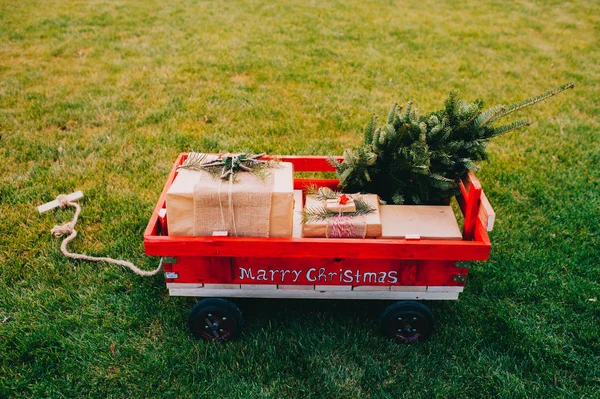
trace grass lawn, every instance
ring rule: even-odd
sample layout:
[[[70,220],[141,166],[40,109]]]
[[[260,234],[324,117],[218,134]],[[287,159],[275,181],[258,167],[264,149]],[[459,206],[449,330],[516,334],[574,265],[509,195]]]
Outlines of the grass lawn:
[[[18,1],[0,0],[0,351],[0,398],[124,397],[325,398],[490,398],[600,398],[600,3],[593,1],[356,1],[194,1]],[[569,81],[575,82],[575,89],[522,113],[536,122],[530,128],[497,138],[489,147],[490,157],[478,175],[498,215],[489,262],[473,263],[465,291],[458,302],[429,302],[437,318],[437,333],[425,344],[402,347],[380,336],[375,329],[382,302],[239,300],[248,326],[240,340],[220,346],[191,339],[185,323],[193,299],[169,297],[162,277],[141,278],[116,266],[65,260],[49,229],[72,218],[72,209],[39,215],[35,206],[80,188],[86,195],[73,251],[130,260],[148,270],[158,262],[144,255],[141,236],[172,164],[180,151],[244,150],[277,154],[337,154],[361,141],[361,131],[372,113],[385,115],[391,103],[411,100],[424,112],[441,108],[449,91],[457,89],[466,100],[482,99],[489,105],[513,102]]]

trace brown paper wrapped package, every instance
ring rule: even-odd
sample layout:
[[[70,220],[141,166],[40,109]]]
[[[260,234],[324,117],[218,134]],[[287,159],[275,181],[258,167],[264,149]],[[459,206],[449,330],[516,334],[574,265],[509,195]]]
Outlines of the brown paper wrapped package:
[[[360,217],[366,224],[366,238],[375,238],[381,236],[382,232],[382,227],[379,210],[379,201],[377,195],[369,194],[361,194],[361,198],[374,208],[376,211]],[[331,221],[324,220],[326,221],[313,222],[304,224],[302,230],[303,237],[310,237],[314,238],[321,237],[326,237],[327,233],[327,228]],[[310,196],[306,197],[305,207],[307,208],[319,206],[323,206],[323,202],[316,199]]]
[[[214,184],[214,178],[207,173],[181,169],[168,191],[166,196],[167,218],[169,236],[193,236],[195,231],[202,231],[204,236],[209,234],[205,231],[217,230],[220,226],[199,228],[194,226],[194,193],[196,184],[204,179],[210,179],[210,184]],[[293,209],[294,205],[293,188],[293,164],[285,162],[280,162],[270,170],[273,180],[271,199],[271,208],[269,214],[269,229],[268,236],[282,238],[291,237],[293,225]],[[228,182],[223,182],[223,192],[222,197],[227,203],[227,188]],[[213,205],[215,212],[219,214],[220,210],[218,203]],[[237,230],[238,236],[247,236],[244,231]],[[237,172],[242,174],[247,172]]]
[[[380,210],[383,226],[381,238],[405,238],[407,235],[412,236],[418,236],[422,239],[461,240],[462,236],[455,216],[451,206],[409,205],[381,205]]]

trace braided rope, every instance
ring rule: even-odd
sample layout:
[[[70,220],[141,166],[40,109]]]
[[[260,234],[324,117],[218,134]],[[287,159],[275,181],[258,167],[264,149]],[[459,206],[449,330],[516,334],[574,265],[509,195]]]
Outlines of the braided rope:
[[[71,253],[67,248],[68,243],[72,241],[77,236],[77,232],[74,228],[81,212],[81,207],[75,202],[69,200],[67,195],[61,194],[56,198],[59,203],[61,208],[71,206],[75,208],[75,213],[72,220],[62,225],[56,225],[51,229],[51,233],[57,238],[68,236],[62,241],[60,249],[62,253],[67,257],[74,259],[99,262],[104,262],[119,265],[128,268],[135,273],[141,276],[153,276],[159,273],[162,268],[162,258],[158,267],[152,271],[143,271],[132,263],[127,261],[114,259],[106,257],[97,257],[80,254]]]

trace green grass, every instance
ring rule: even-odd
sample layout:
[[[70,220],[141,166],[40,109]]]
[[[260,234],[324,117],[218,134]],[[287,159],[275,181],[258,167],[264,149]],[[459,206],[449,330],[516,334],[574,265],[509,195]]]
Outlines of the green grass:
[[[396,1],[104,1],[0,1],[0,397],[216,397],[239,398],[278,397],[429,398],[436,397],[591,398],[600,396],[600,112],[600,4],[586,1],[464,1],[460,2]],[[490,261],[473,264],[466,289],[458,302],[431,302],[438,321],[436,334],[423,345],[399,346],[378,335],[375,327],[383,302],[239,301],[248,325],[240,340],[222,346],[192,340],[186,329],[186,315],[195,300],[169,297],[161,277],[142,278],[116,267],[64,259],[48,229],[73,217],[70,210],[38,215],[35,207],[63,193],[82,189],[86,196],[73,251],[128,259],[149,270],[157,261],[143,256],[142,233],[177,153],[191,149],[264,151],[275,154],[337,154],[360,141],[360,132],[373,112],[384,115],[394,101],[413,100],[421,111],[438,109],[449,91],[457,88],[466,99],[482,98],[488,105],[512,102],[572,80],[577,88],[524,113],[536,122],[531,128],[495,139],[479,176],[498,215]]]

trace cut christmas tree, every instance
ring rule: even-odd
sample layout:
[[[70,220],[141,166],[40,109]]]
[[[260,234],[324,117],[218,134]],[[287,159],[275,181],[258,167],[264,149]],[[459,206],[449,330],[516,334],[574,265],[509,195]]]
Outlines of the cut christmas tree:
[[[364,133],[364,145],[344,151],[344,160],[340,163],[331,156],[330,161],[336,169],[342,191],[347,193],[362,192],[377,194],[387,203],[402,204],[441,204],[454,195],[459,194],[457,180],[465,177],[469,170],[479,169],[475,163],[486,158],[486,146],[490,139],[530,124],[529,120],[521,120],[497,126],[498,121],[513,113],[574,87],[571,82],[542,94],[508,106],[498,105],[483,111],[483,102],[478,100],[470,104],[460,99],[456,91],[450,94],[443,109],[421,116],[409,101],[404,109],[396,104],[391,107],[385,126],[377,127],[377,117],[373,116]]]

